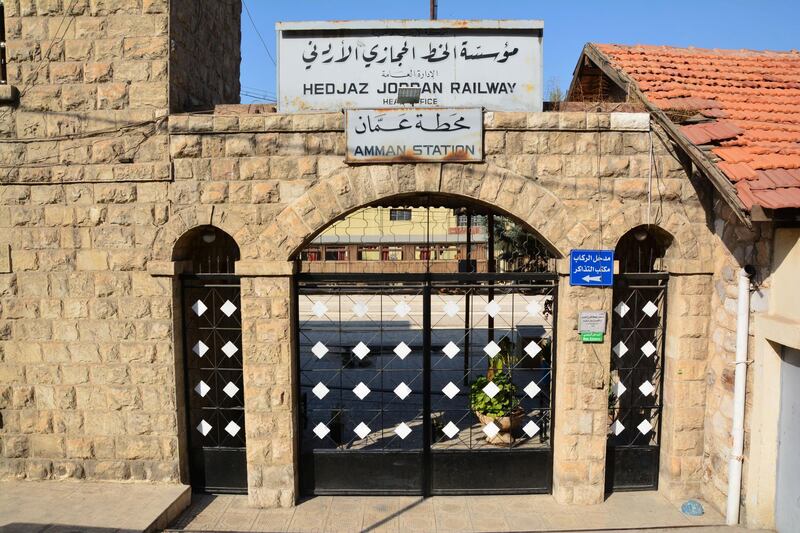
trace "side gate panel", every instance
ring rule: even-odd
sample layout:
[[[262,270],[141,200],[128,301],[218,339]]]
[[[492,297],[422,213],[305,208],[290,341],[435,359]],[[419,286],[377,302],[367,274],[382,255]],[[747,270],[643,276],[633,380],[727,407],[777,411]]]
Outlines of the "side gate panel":
[[[606,479],[607,490],[656,490],[658,485],[661,418],[663,393],[664,337],[666,322],[667,274],[622,274],[615,277],[612,323],[611,385],[609,392],[609,422]]]
[[[247,489],[241,331],[240,288],[237,279],[206,279],[188,278],[182,280],[187,409],[191,482],[194,490],[212,492],[245,493]]]

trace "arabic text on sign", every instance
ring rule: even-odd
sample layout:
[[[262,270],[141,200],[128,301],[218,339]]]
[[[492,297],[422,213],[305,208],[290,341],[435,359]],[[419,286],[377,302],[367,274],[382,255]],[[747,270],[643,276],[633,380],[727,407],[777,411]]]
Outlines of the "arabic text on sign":
[[[454,45],[451,50],[449,42],[428,41],[426,50],[424,45],[410,45],[405,40],[401,46],[382,46],[378,43],[371,45],[347,45],[344,39],[335,50],[332,42],[318,44],[310,39],[301,57],[307,71],[317,64],[332,64],[350,62],[360,62],[366,69],[375,64],[395,64],[401,68],[405,58],[420,59],[433,64],[451,59],[457,61],[491,60],[497,63],[505,63],[519,52],[519,48],[510,46],[506,41],[502,49],[483,49],[482,45],[471,45],[469,40],[462,41],[460,45]]]
[[[389,115],[383,114],[358,116],[359,124],[354,127],[355,134],[382,132],[390,132],[413,129],[417,129],[429,132],[449,132],[470,129],[470,125],[464,124],[465,118],[463,114],[451,113],[444,115],[437,112],[435,116],[435,122],[421,113],[393,113]]]

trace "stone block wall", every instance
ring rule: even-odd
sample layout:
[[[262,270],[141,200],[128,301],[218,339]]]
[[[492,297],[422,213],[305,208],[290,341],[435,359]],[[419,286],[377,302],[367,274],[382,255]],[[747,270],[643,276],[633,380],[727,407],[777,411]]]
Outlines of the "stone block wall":
[[[226,114],[173,115],[163,136],[168,142],[167,177],[143,176],[137,181],[104,181],[85,177],[72,183],[18,181],[0,185],[0,232],[10,253],[10,264],[0,276],[0,407],[2,413],[0,477],[23,479],[61,478],[186,480],[181,468],[179,403],[176,339],[173,269],[168,268],[178,238],[193,227],[212,223],[234,237],[241,250],[243,343],[250,499],[256,505],[290,505],[295,499],[296,462],[290,307],[291,254],[325,224],[359,206],[396,194],[437,192],[491,204],[527,223],[564,256],[572,248],[612,248],[625,232],[650,220],[676,237],[669,258],[694,265],[709,264],[714,245],[694,185],[646,120],[636,128],[612,126],[613,115],[602,113],[486,113],[486,163],[348,166],[343,161],[345,141],[341,114],[284,115],[235,113],[241,108],[226,108]],[[611,291],[571,288],[562,280],[559,299],[555,494],[563,502],[598,503],[603,497],[610,349],[606,344],[588,347],[577,342],[574,328],[579,308],[609,308]],[[688,308],[674,307],[682,333],[674,357],[687,360],[687,387],[695,390],[705,332],[698,323],[710,292],[691,281],[676,281],[673,297],[693,302]],[[661,472],[675,496],[696,492],[697,445],[682,442],[684,413],[664,423],[665,453]],[[691,439],[702,439],[702,429],[692,426]],[[648,213],[648,184],[655,183]],[[650,168],[651,141],[655,166]]]
[[[664,406],[662,416],[662,461],[659,489],[674,501],[687,498],[702,496],[702,466],[704,454],[704,432],[706,393],[706,375],[712,282],[711,269],[707,266],[694,272],[676,272],[671,275],[668,288],[667,329],[663,382],[664,386]]]
[[[15,86],[20,94],[18,103],[0,108],[0,183],[40,183],[146,181],[169,179],[167,139],[163,125],[168,110],[169,0],[9,0],[4,2],[9,84]]]
[[[559,288],[555,404],[556,408],[555,433],[553,437],[554,455],[554,495],[558,501],[585,504],[601,503],[604,499],[607,435],[609,422],[608,401],[611,343],[610,335],[606,335],[604,343],[583,344],[576,334],[579,311],[588,309],[605,311],[608,317],[612,314],[612,288],[570,287],[568,276],[562,276]]]
[[[751,230],[738,221],[728,206],[718,201],[714,208],[715,251],[713,261],[714,276],[710,305],[710,322],[706,380],[707,392],[703,470],[703,496],[724,513],[728,489],[728,470],[732,440],[734,382],[739,269],[748,264],[755,266],[757,271],[753,279],[755,290],[751,291],[749,352],[751,360],[754,353],[753,341],[754,315],[768,312],[771,281],[771,268],[774,226],[768,223],[755,223]],[[753,382],[753,373],[748,371],[745,417],[744,471],[747,471],[749,451]],[[747,476],[743,476],[742,497],[741,501],[745,503],[747,492]],[[746,509],[742,508],[741,516],[746,520]]]
[[[170,0],[170,24],[171,52],[169,57],[170,81],[170,108],[172,112],[178,112],[203,109],[213,109],[214,105],[239,103],[239,73],[241,58],[241,2],[237,0]]]

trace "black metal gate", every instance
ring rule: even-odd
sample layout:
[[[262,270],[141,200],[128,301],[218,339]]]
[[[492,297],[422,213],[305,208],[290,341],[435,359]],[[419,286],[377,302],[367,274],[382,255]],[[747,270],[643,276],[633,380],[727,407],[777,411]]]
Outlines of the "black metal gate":
[[[555,344],[554,332],[557,279],[553,274],[302,274],[297,277],[295,310],[298,335],[298,361],[301,410],[301,490],[307,494],[442,494],[551,492],[552,480],[552,402]]]
[[[607,490],[648,490],[657,488],[658,480],[663,383],[664,339],[668,273],[628,273],[615,276],[612,328],[611,383],[609,394],[609,424],[606,479]]]
[[[227,276],[208,275],[182,278],[182,293],[184,324],[185,374],[185,386],[187,398],[188,436],[191,484],[195,490],[214,492],[245,493],[247,488],[245,442],[245,427],[242,370],[242,344],[240,302],[240,288],[238,279]]]

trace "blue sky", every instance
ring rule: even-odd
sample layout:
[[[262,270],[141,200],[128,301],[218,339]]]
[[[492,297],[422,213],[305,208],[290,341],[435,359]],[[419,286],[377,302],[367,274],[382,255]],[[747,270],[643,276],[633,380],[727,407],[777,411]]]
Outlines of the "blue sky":
[[[537,2],[532,0],[439,0],[439,19],[466,19],[515,18],[544,20],[544,67],[545,95],[553,84],[567,88],[583,44],[590,41],[625,44],[649,44],[714,48],[790,50],[800,48],[800,40],[797,36],[797,23],[800,18],[800,1],[712,0],[632,1],[628,0],[562,1]],[[271,54],[275,56],[275,23],[279,21],[368,19],[428,18],[429,0],[244,0]],[[255,102],[252,95],[275,100],[275,69],[245,10],[243,8],[241,81],[243,88],[242,103]]]

